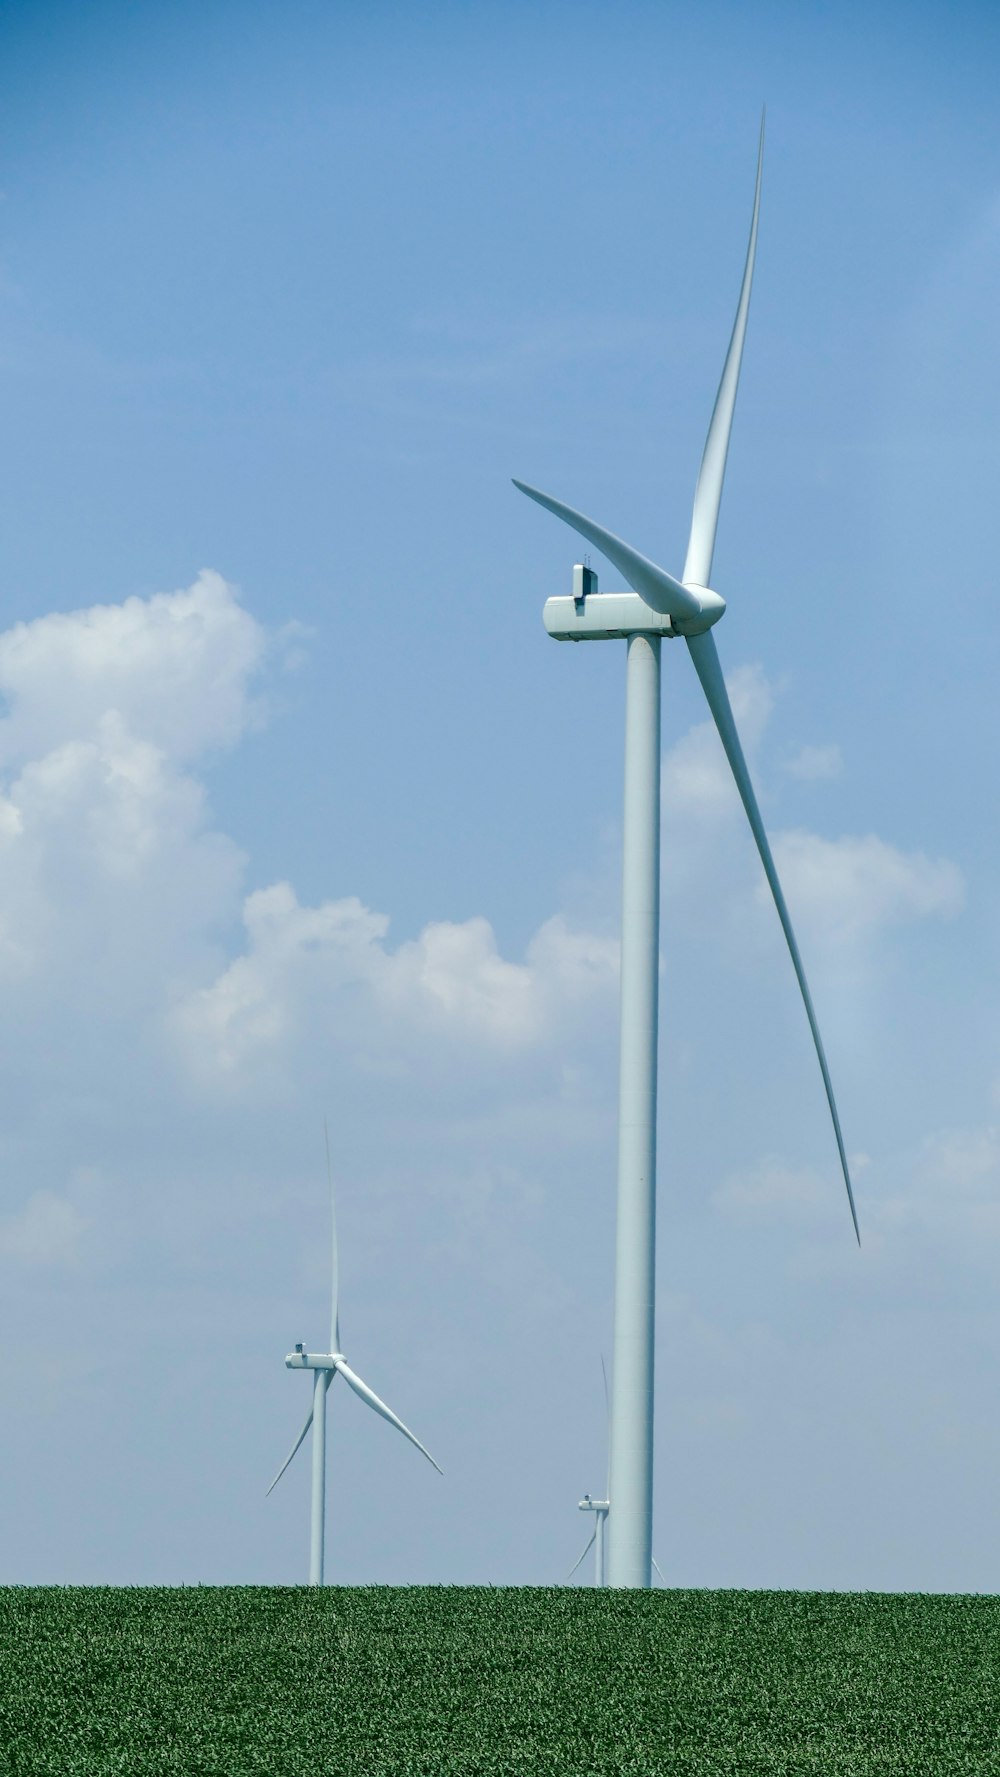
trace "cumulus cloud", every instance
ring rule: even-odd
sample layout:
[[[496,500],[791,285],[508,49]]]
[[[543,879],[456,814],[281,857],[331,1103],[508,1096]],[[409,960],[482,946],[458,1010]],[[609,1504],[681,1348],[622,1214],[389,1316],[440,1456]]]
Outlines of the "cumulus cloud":
[[[64,745],[95,737],[111,714],[122,729],[180,760],[194,758],[210,747],[231,745],[244,731],[253,713],[248,689],[265,653],[265,636],[260,624],[240,606],[233,589],[218,574],[204,570],[190,588],[144,599],[133,595],[117,605],[101,605],[18,624],[0,636],[0,693],[7,707],[0,725],[0,765],[47,755]]]
[[[953,917],[964,904],[964,878],[951,860],[903,851],[875,835],[829,838],[801,829],[783,832],[773,827],[764,812],[772,849],[794,922],[813,929],[813,937],[842,951],[887,927],[929,917]],[[712,861],[714,898],[719,892],[718,862],[711,850],[723,830],[746,826],[745,816],[714,724],[710,721],[694,725],[663,757],[664,816],[679,837],[668,845],[675,879],[680,874],[690,898],[692,866],[701,871]],[[774,709],[774,692],[759,665],[739,667],[726,681],[742,742],[761,796],[760,772],[754,761]],[[801,748],[782,769],[805,781],[837,776],[842,766],[840,748],[832,745]],[[757,895],[763,904],[771,899],[765,881],[758,879]]]
[[[228,838],[212,830],[203,785],[190,769],[197,754],[234,741],[256,717],[250,686],[264,655],[264,633],[217,574],[204,574],[187,590],[35,620],[0,635],[0,687],[7,709],[0,721],[0,768],[7,771],[0,793],[0,976],[30,983],[34,996],[66,990],[68,980],[98,969],[104,1002],[149,991],[156,978],[196,961],[215,922],[236,908],[244,860]]]
[[[418,936],[392,949],[385,943],[389,920],[352,897],[303,908],[289,883],[281,883],[251,894],[244,903],[245,950],[212,983],[182,997],[174,1008],[174,1028],[190,1061],[201,1074],[234,1075],[256,1058],[285,1053],[320,1009],[325,1021],[357,1036],[381,1028],[388,1046],[392,1033],[406,1032],[409,1038],[435,1035],[508,1050],[529,1046],[550,1033],[564,1014],[594,996],[610,996],[617,982],[618,950],[616,941],[574,931],[558,916],[542,926],[529,945],[523,962],[508,962],[499,952],[492,927],[485,918],[428,924]]]
[[[963,873],[950,860],[929,858],[921,852],[905,853],[874,835],[829,840],[804,830],[778,834],[773,843],[777,866],[794,913],[823,933],[825,942],[847,946],[890,925],[932,916],[951,917],[960,912],[965,898]]]

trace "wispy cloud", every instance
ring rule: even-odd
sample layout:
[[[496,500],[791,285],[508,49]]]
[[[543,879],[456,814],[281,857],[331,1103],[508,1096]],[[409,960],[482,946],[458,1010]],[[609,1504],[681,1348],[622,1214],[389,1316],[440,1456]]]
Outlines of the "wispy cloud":
[[[822,745],[805,745],[784,763],[783,769],[791,776],[806,781],[819,781],[836,779],[842,774],[843,761],[840,747],[836,744]]]

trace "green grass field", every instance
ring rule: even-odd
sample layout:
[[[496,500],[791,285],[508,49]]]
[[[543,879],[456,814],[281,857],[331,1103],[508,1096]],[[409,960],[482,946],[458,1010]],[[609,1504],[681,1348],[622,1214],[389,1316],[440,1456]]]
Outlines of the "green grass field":
[[[565,1773],[899,1773],[1000,1773],[1000,1599],[969,1597],[670,1591],[635,1594],[558,1589],[56,1589],[0,1588],[0,1771],[24,1777],[214,1773],[320,1777],[324,1774]]]

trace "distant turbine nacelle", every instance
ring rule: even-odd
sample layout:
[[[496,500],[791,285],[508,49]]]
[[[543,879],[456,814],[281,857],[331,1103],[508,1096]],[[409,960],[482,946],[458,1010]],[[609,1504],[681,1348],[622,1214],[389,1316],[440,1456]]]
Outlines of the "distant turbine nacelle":
[[[303,1347],[297,1346],[294,1351],[286,1356],[285,1362],[287,1368],[319,1370],[335,1370],[344,1360],[342,1353],[308,1353]]]

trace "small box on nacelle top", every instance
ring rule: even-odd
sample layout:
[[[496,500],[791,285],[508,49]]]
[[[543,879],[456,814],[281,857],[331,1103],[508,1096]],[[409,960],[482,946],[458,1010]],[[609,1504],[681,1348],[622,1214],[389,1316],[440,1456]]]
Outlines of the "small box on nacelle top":
[[[573,568],[573,599],[579,607],[588,595],[596,594],[598,589],[598,576],[591,568],[582,564],[575,564]]]

